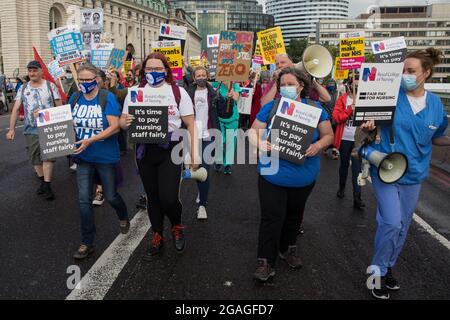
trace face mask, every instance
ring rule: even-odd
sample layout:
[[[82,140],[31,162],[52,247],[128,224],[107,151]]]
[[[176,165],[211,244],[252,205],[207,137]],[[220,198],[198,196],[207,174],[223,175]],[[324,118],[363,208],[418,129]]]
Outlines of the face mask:
[[[297,87],[293,86],[283,86],[285,87],[280,87],[280,93],[282,97],[293,100],[296,100],[299,94],[297,94]]]
[[[416,75],[404,74],[403,73],[401,83],[401,87],[407,91],[414,91],[418,87]]]
[[[67,74],[66,77],[66,79],[71,80],[73,79],[73,75],[71,74]]]
[[[129,76],[125,79],[129,82],[131,82],[134,78]]]
[[[205,79],[200,79],[196,80],[197,85],[200,87],[206,87],[207,85],[207,80]]]
[[[79,86],[82,93],[86,94],[90,94],[92,92],[96,89],[98,85],[97,80],[93,80],[92,82],[86,83],[80,83],[80,86]]]
[[[157,86],[163,82],[164,81],[165,81],[166,76],[166,72],[149,72],[147,73],[146,74],[146,79],[148,83],[152,86]]]

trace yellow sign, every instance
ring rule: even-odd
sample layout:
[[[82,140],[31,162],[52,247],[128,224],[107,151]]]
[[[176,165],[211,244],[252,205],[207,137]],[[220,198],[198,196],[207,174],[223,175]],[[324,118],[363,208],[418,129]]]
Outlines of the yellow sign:
[[[333,76],[334,80],[343,80],[348,79],[349,73],[349,71],[347,70],[341,70],[340,67],[340,59],[341,58],[337,57],[335,63]]]
[[[345,70],[356,69],[360,68],[364,61],[365,53],[365,39],[363,33],[355,32],[356,33],[341,34],[340,39],[340,56],[341,70]]]
[[[196,67],[201,66],[201,57],[199,56],[193,56],[195,57],[190,57],[190,62],[190,66],[195,68]]]
[[[271,64],[275,63],[275,56],[278,54],[282,54],[286,53],[284,42],[281,30],[281,27],[277,27],[268,29],[257,33],[261,48],[261,50],[265,65],[266,64]]]
[[[182,68],[183,64],[182,59],[182,53],[181,42],[178,40],[174,40],[172,41],[158,41],[152,43],[152,52],[159,52],[163,54],[167,58],[175,80],[182,80],[183,75],[182,74]]]
[[[125,61],[124,64],[124,74],[127,75],[127,74],[131,69],[132,71],[132,66],[133,62],[131,61]]]

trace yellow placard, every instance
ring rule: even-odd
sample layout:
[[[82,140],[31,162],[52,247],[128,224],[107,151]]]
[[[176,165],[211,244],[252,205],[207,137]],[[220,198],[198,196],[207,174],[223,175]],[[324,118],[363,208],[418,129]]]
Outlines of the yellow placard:
[[[257,33],[259,42],[261,46],[261,51],[265,64],[271,64],[275,63],[275,56],[278,54],[282,54],[286,53],[284,42],[281,30],[281,27],[277,27],[269,29]]]
[[[347,70],[341,70],[340,67],[340,59],[338,56],[335,61],[335,63],[333,77],[334,80],[343,80],[348,79],[349,73],[349,71]]]
[[[196,67],[201,66],[201,57],[199,56],[193,56],[195,57],[190,57],[189,63],[191,67]]]
[[[182,74],[183,60],[181,44],[179,41],[163,41],[161,42],[154,42],[152,46],[152,52],[159,52],[163,54],[167,59],[173,74],[175,80],[182,80]]]
[[[124,64],[124,74],[125,76],[128,72],[128,71],[132,70],[132,68],[133,62],[131,61],[125,61]]]

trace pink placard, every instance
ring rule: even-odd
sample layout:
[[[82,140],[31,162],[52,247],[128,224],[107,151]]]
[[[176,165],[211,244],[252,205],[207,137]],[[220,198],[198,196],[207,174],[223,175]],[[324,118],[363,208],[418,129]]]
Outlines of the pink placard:
[[[261,56],[254,56],[254,60],[253,58],[255,64],[259,64],[262,65],[263,63],[263,57]]]
[[[352,70],[361,68],[361,66],[364,62],[365,61],[365,57],[357,57],[353,58],[342,58],[340,59],[341,67],[340,65],[340,70]]]
[[[182,68],[173,68],[171,69],[173,76],[174,80],[178,81],[183,80],[183,72]]]

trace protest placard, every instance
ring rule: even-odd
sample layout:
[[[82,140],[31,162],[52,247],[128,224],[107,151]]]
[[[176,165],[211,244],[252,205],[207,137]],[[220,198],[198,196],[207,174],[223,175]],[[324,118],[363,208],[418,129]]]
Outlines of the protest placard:
[[[144,88],[135,88],[133,89],[129,89],[128,99],[129,107],[129,114],[134,115],[135,119],[129,129],[129,137],[130,143],[169,143],[169,130],[168,126],[169,120],[169,106],[171,105],[170,94],[172,92],[163,92],[155,94],[153,90],[148,90]]]
[[[89,31],[93,32],[97,31],[99,32],[103,32],[103,30],[104,14],[103,9],[99,8],[93,9],[88,9],[84,8],[82,9],[81,10],[81,30],[84,31]]]
[[[377,124],[390,124],[393,119],[397,103],[404,63],[389,63],[385,64],[375,63],[372,64],[364,63],[361,68],[356,104],[354,125],[358,126],[367,121],[371,120],[375,120]]]
[[[91,63],[96,67],[104,71],[108,70],[108,65],[112,51],[114,48],[114,44],[96,44],[92,49],[91,55],[90,58]]]
[[[333,76],[333,79],[336,80],[343,80],[348,79],[349,75],[349,71],[347,70],[341,70],[340,65],[340,59],[338,56],[335,61]]]
[[[400,37],[396,38],[387,39],[382,41],[372,43],[372,47],[375,58],[375,63],[401,63],[405,60],[407,53],[407,45],[404,37]]]
[[[56,59],[48,64],[48,68],[49,72],[55,80],[59,79],[64,76],[65,76],[65,70],[59,66],[59,63]]]
[[[122,68],[126,58],[126,52],[127,51],[115,48],[111,51],[111,54],[108,63],[108,69],[112,67],[113,68],[117,70],[122,70]]]
[[[201,57],[199,56],[193,56],[191,57],[190,57],[189,61],[189,65],[194,68],[200,66],[201,64]]]
[[[280,54],[286,53],[286,51],[282,34],[281,27],[277,27],[269,29],[257,33],[260,46],[261,54],[265,64],[271,64],[275,63],[275,55]],[[258,51],[254,53],[257,55]]]
[[[240,114],[244,114],[249,115],[251,114],[251,110],[253,97],[253,88],[241,88],[241,93],[238,102],[238,110]]]
[[[182,66],[183,62],[182,58],[181,41],[179,40],[173,40],[171,41],[162,41],[152,42],[152,52],[159,52],[163,54],[167,58],[175,80],[179,81],[183,79]]]
[[[219,50],[220,34],[215,34],[213,35],[208,35],[207,38],[207,47],[208,65],[208,69],[211,79],[215,79],[216,75],[216,71],[217,67]]]
[[[364,32],[353,32],[351,33],[344,33],[340,34],[340,56],[341,70],[350,70],[359,69],[364,62],[365,58],[365,39]]]
[[[39,112],[37,121],[40,147],[42,160],[46,160],[53,159],[70,155],[76,150],[74,125],[72,116],[71,105],[63,105],[65,106],[56,107],[43,110]]]
[[[184,55],[185,47],[187,36],[187,27],[165,24],[164,23],[160,25],[160,30],[159,41],[170,40],[180,40],[181,42],[181,47],[182,55]]]
[[[226,82],[232,81],[237,82],[243,82],[248,80],[249,72],[252,60],[253,44],[254,35],[253,32],[237,31],[222,31],[220,38],[219,52],[217,68],[216,80]]]
[[[60,66],[69,65],[74,63],[83,61],[83,56],[81,52],[83,49],[81,34],[78,26],[68,26],[56,29],[55,29],[48,33],[48,39],[53,52]]]
[[[312,142],[314,131],[318,125],[322,111],[321,109],[293,100],[282,98],[279,104],[276,115],[274,117],[270,129],[270,134],[268,139],[272,144],[272,150],[279,151],[279,158],[287,161],[301,165],[305,162],[306,152]]]

